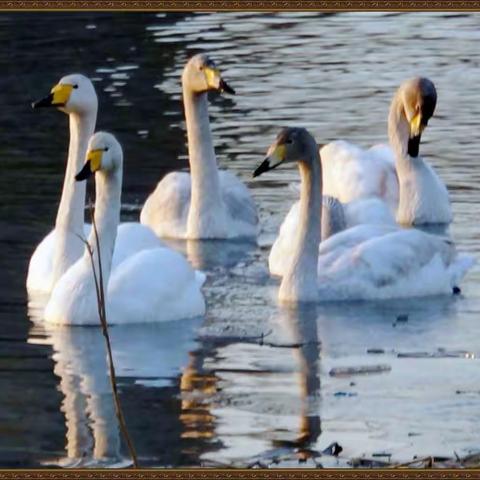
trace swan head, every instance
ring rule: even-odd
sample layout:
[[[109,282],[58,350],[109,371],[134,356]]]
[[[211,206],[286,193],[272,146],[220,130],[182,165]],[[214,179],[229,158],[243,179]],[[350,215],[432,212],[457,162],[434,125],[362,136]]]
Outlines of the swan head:
[[[272,145],[269,148],[265,158],[253,173],[253,177],[256,177],[267,171],[271,170],[286,162],[304,162],[308,163],[313,161],[314,155],[318,148],[314,138],[305,128],[293,127],[289,127],[281,129]]]
[[[81,171],[74,177],[78,181],[86,180],[96,172],[100,171],[113,173],[121,170],[123,162],[123,152],[120,144],[112,134],[105,132],[97,132],[90,138],[86,158],[86,162]]]
[[[408,152],[410,156],[414,157],[418,156],[419,150],[420,138],[423,131],[426,127],[435,110],[437,98],[437,93],[433,82],[426,78],[420,77],[416,77],[403,82],[400,87],[397,94],[403,107],[403,112],[406,120],[409,126],[409,139]]]
[[[222,77],[214,61],[207,54],[197,54],[188,61],[184,68],[182,78],[182,84],[191,91],[198,94],[213,90],[233,94],[235,94],[234,89],[230,87]]]
[[[61,78],[59,82],[52,88],[50,94],[40,100],[31,104],[34,109],[44,107],[55,107],[68,114],[81,114],[96,113],[98,105],[98,99],[93,84],[89,78],[81,74],[71,74]]]

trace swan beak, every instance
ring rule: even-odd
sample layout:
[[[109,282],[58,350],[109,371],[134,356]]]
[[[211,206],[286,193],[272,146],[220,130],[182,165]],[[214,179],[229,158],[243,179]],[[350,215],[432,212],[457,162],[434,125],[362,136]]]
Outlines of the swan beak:
[[[253,173],[254,178],[258,176],[265,172],[273,169],[277,167],[285,161],[286,153],[286,149],[285,145],[272,145],[269,149],[266,157],[261,164],[257,167]]]
[[[95,172],[99,170],[101,166],[103,151],[102,149],[98,149],[94,150],[90,150],[87,154],[87,159],[85,164],[82,169],[74,178],[78,181],[82,181],[87,179],[92,176]]]
[[[65,84],[56,84],[52,89],[49,95],[42,99],[38,101],[32,103],[32,108],[36,109],[42,107],[63,107],[68,101],[70,97],[71,93],[73,89],[73,85]]]
[[[206,76],[207,86],[212,89],[231,94],[235,94],[235,90],[227,84],[227,82],[222,78],[218,68],[206,67],[204,71]]]
[[[423,121],[421,112],[419,110],[414,116],[411,120],[410,123],[410,138],[412,138],[417,137],[421,135],[426,126],[426,122]]]

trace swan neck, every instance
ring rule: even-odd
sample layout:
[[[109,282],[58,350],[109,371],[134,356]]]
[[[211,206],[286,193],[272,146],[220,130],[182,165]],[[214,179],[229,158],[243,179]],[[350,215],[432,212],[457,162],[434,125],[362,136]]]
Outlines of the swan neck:
[[[392,102],[389,114],[388,125],[388,129],[389,141],[395,156],[397,172],[400,175],[406,170],[410,169],[412,165],[412,157],[408,154],[409,138],[410,131],[408,122],[406,118],[403,105],[400,94],[397,93]]]
[[[191,177],[191,201],[188,222],[188,229],[193,237],[203,236],[204,225],[215,223],[215,219],[223,215],[223,205],[221,194],[219,175],[210,126],[208,111],[208,100],[206,92],[196,93],[184,86],[183,90],[188,141],[188,148]]]
[[[76,114],[70,114],[69,118],[70,138],[67,163],[62,193],[56,220],[56,228],[62,228],[73,231],[79,234],[83,234],[84,214],[84,208],[86,187],[85,182],[79,182],[75,181],[75,175],[80,171],[83,166],[88,145],[89,138],[93,135],[96,121],[96,111],[95,114],[82,115]]]
[[[113,171],[101,171],[96,173],[95,180],[96,197],[94,218],[98,236],[98,240],[100,247],[100,258],[102,269],[103,283],[104,291],[106,292],[111,271],[112,259],[120,217],[121,197],[122,171],[120,169]],[[97,243],[93,227],[90,236],[88,240],[94,256],[95,266],[96,271],[99,272],[98,255]],[[84,255],[89,256],[87,250]]]
[[[55,224],[55,249],[53,258],[52,277],[52,287],[75,262],[81,257],[84,250],[84,211],[86,187],[85,182],[77,182],[74,177],[81,169],[84,163],[89,139],[94,131],[96,120],[96,111],[87,115],[69,114],[70,135],[69,150],[62,193]]]
[[[290,262],[280,288],[280,295],[288,300],[299,301],[314,301],[317,297],[317,274],[318,252],[321,236],[322,190],[322,175],[320,158],[316,146],[311,153],[311,160],[299,162],[299,167],[301,179],[300,208],[300,222]]]

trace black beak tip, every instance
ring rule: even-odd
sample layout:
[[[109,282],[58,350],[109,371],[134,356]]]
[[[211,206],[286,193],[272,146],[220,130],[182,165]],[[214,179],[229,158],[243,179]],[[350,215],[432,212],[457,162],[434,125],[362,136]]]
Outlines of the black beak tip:
[[[32,102],[31,105],[33,109],[35,109],[43,107],[49,107],[53,106],[52,101],[53,103],[53,94],[49,94],[48,96],[37,101]]]
[[[222,79],[220,81],[220,91],[223,92],[234,95],[236,93],[234,89],[226,82]]]
[[[75,180],[78,181],[82,181],[88,179],[93,173],[91,170],[90,165],[90,161],[87,161],[80,172],[75,176]]]
[[[255,170],[253,173],[253,178],[260,176],[263,173],[270,170],[271,169],[269,160],[267,159],[265,159]]]

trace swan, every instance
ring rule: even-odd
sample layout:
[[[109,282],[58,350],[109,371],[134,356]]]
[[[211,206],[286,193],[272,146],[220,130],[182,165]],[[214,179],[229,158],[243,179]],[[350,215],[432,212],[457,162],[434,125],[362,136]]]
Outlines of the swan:
[[[355,200],[343,205],[338,199],[324,194],[322,198],[321,229],[321,243],[333,235],[348,228],[365,223],[372,224],[395,225],[395,221],[384,201],[375,197]],[[278,235],[273,244],[268,258],[269,270],[272,275],[281,276],[285,265],[285,258],[289,258],[294,248],[294,239],[300,223],[300,202],[296,201],[292,206],[281,225]]]
[[[296,302],[347,300],[366,300],[447,294],[459,291],[457,284],[476,261],[472,257],[457,253],[452,241],[414,229],[402,229],[397,226],[385,225],[358,225],[333,235],[321,243],[322,168],[316,142],[305,128],[286,128],[281,130],[274,143],[270,146],[265,159],[254,172],[254,177],[272,169],[285,162],[298,161],[301,179],[301,190],[299,210],[300,222],[290,255],[284,259],[284,269],[278,296],[281,301]]]
[[[96,122],[98,106],[98,99],[93,85],[89,78],[81,74],[70,74],[62,78],[52,89],[48,96],[32,104],[33,108],[54,107],[68,114],[70,130],[69,148],[63,188],[54,228],[37,246],[29,262],[26,285],[29,293],[48,294],[63,275],[84,253],[84,245],[81,239],[89,235],[91,226],[84,221],[85,194],[86,190],[84,182],[75,182],[74,176],[82,168],[89,139],[93,134]],[[119,227],[118,236],[113,263],[115,267],[141,246],[145,248],[150,247],[161,246],[161,242],[151,230],[136,222],[127,222]]]
[[[396,215],[397,223],[404,225],[448,224],[453,220],[447,188],[431,166],[419,154],[420,141],[422,133],[434,112],[437,99],[437,93],[433,82],[426,78],[416,77],[403,82],[396,92],[391,103],[388,121],[388,131],[390,146],[378,145],[365,150],[344,141],[331,142],[320,149],[323,173],[324,194],[336,197],[344,204],[360,198],[379,197],[385,201]]]
[[[182,77],[183,97],[187,131],[190,172],[175,172],[167,174],[158,184],[155,190],[147,199],[142,209],[140,218],[141,223],[152,228],[158,236],[163,237],[187,239],[226,239],[257,236],[258,219],[255,205],[246,186],[234,175],[227,171],[218,170],[209,122],[207,95],[209,90],[223,91],[233,94],[234,90],[223,80],[214,62],[206,54],[199,54],[192,57],[185,66]]]
[[[112,260],[120,214],[123,161],[122,147],[112,134],[98,131],[89,141],[86,163],[75,179],[82,182],[95,172],[96,195],[94,219],[97,227],[102,267],[106,296],[106,309],[108,322],[112,324],[138,323],[164,321],[200,316],[205,313],[205,303],[200,288],[205,279],[204,275],[193,270],[183,256],[169,248],[161,247],[142,249],[122,262],[112,272]],[[61,278],[55,286],[45,309],[45,321],[50,324],[99,325],[96,293],[89,251],[85,248],[83,255]],[[94,256],[97,272],[99,259],[94,232],[92,231],[88,240]]]

